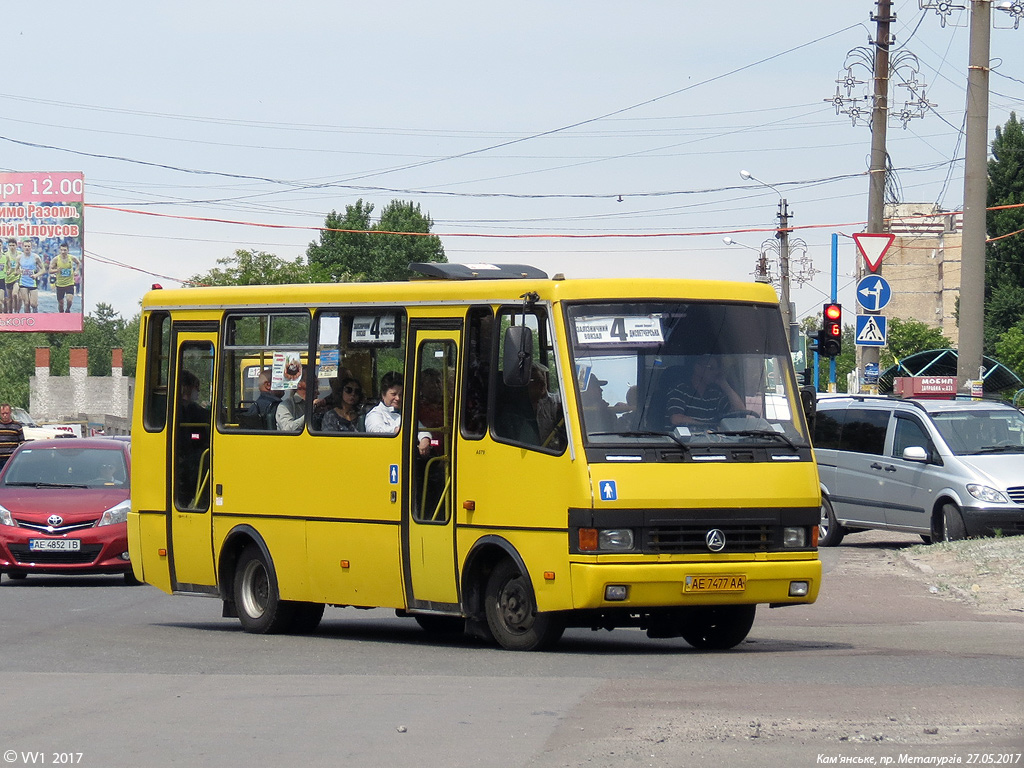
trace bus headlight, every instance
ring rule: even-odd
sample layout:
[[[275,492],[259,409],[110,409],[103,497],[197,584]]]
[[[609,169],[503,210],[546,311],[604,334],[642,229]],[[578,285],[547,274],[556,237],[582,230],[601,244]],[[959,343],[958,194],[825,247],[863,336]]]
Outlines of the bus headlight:
[[[783,531],[783,548],[807,548],[807,529],[804,527],[786,527]]]
[[[598,537],[598,548],[603,551],[628,551],[634,549],[634,535],[632,529],[600,529]]]
[[[579,550],[583,552],[595,552],[599,551],[612,552],[631,551],[634,547],[634,531],[628,528],[618,529],[579,528],[578,534]]]

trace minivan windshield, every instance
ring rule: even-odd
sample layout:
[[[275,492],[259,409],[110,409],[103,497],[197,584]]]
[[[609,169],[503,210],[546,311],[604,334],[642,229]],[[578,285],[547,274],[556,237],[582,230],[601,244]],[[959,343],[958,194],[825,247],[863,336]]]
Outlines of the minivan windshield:
[[[726,442],[774,445],[791,448],[808,445],[788,348],[777,306],[747,303],[702,301],[630,301],[571,305],[566,312],[584,430],[590,443],[676,442],[684,447]]]
[[[989,453],[1024,453],[1024,414],[1014,408],[986,409],[982,408],[933,412],[931,416],[936,427],[953,453],[959,455],[973,455]]]

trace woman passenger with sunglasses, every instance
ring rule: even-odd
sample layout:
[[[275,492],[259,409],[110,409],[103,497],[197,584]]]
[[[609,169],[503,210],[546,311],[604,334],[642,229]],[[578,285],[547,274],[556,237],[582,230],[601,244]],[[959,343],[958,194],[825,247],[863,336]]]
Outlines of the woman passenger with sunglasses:
[[[346,377],[338,380],[336,385],[332,387],[331,402],[333,406],[323,414],[322,428],[323,432],[355,432],[360,431],[359,420],[362,415],[363,391],[361,384],[354,378]]]

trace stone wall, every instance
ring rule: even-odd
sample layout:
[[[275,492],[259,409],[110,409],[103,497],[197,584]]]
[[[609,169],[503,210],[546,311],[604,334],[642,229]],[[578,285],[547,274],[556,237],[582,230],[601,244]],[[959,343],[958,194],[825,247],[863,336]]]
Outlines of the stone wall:
[[[108,434],[130,434],[132,406],[134,395],[135,379],[122,376],[123,360],[123,349],[112,349],[112,376],[88,376],[88,349],[73,347],[70,351],[70,376],[50,376],[50,348],[36,348],[35,375],[30,378],[30,412],[39,423],[78,423],[93,430],[101,429]]]

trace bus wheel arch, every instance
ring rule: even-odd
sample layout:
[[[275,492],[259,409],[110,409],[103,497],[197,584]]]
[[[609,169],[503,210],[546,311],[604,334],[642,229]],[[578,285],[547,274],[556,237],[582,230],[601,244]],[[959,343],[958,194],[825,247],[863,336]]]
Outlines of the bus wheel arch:
[[[217,572],[218,576],[218,589],[221,599],[228,603],[234,603],[234,581],[239,558],[243,550],[250,546],[258,547],[268,562],[272,562],[270,552],[259,533],[250,525],[244,524],[236,527],[229,532],[222,545],[218,558]]]
[[[510,559],[526,573],[526,566],[516,548],[505,539],[496,535],[486,535],[477,540],[472,547],[463,566],[461,582],[463,586],[463,611],[466,616],[466,633],[489,642],[495,642],[494,638],[487,623],[485,605],[485,592],[490,575],[498,563],[505,559]]]

